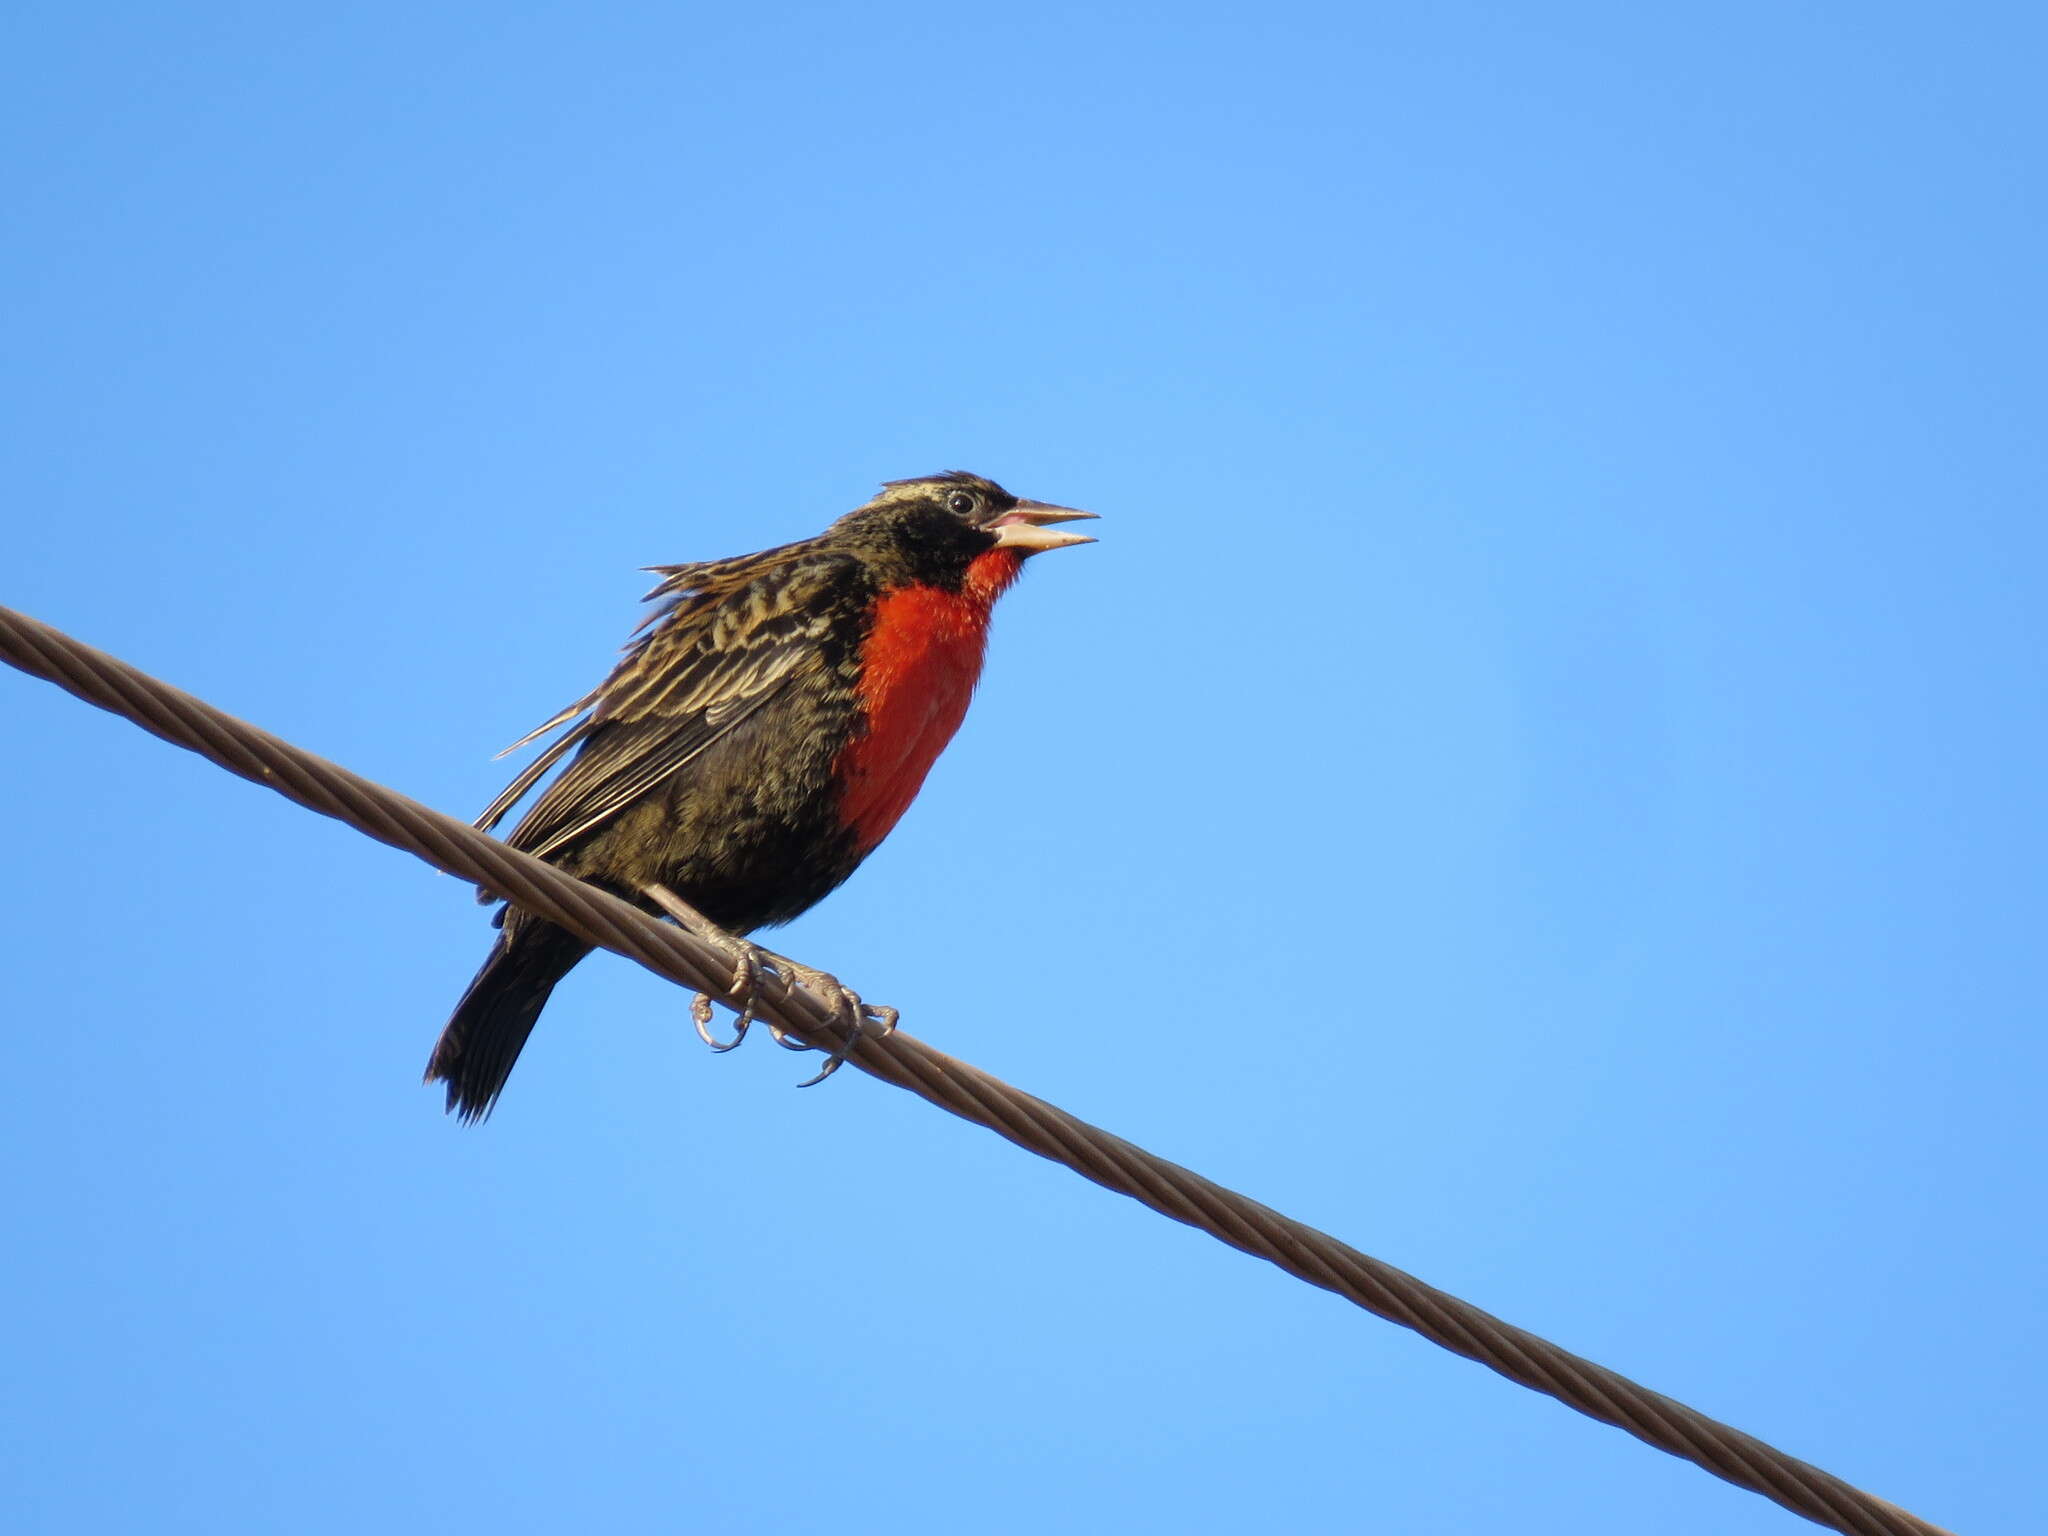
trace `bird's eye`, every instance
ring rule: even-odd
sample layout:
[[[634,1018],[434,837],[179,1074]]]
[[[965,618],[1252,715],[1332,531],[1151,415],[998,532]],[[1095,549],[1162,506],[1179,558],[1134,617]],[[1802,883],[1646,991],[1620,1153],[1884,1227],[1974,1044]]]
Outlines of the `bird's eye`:
[[[947,504],[950,510],[957,515],[967,515],[975,510],[977,503],[973,496],[964,492],[955,492],[948,497]]]

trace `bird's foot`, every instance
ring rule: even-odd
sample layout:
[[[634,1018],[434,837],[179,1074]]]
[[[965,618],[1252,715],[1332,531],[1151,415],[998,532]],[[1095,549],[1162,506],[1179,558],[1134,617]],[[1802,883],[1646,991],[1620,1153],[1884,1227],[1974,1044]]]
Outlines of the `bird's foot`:
[[[876,1038],[884,1038],[896,1028],[899,1011],[887,1006],[867,1004],[857,993],[831,974],[771,952],[762,952],[780,973],[834,1004],[835,1020],[846,1032],[843,1042],[815,1075],[796,1086],[809,1088],[831,1076],[864,1037],[870,1022],[881,1026]],[[789,1037],[785,1031],[770,1023],[770,1031],[777,1043],[787,1049],[803,1052],[814,1048]]]
[[[721,1043],[711,1032],[713,999],[709,993],[696,993],[691,1005],[692,1021],[702,1041],[717,1053],[731,1050],[741,1043],[756,1014],[764,972],[772,972],[784,982],[784,994],[798,984],[835,1004],[835,1019],[846,1031],[846,1039],[818,1073],[797,1086],[813,1086],[834,1073],[862,1038],[870,1021],[881,1026],[880,1039],[894,1030],[900,1014],[893,1008],[866,1004],[857,993],[830,974],[768,950],[717,926],[663,885],[651,884],[645,888],[647,896],[685,927],[725,953],[735,966],[728,992],[739,1000],[734,1037]],[[813,1049],[772,1023],[768,1026],[776,1042],[788,1050],[805,1051]]]
[[[662,884],[645,886],[645,894],[686,929],[720,949],[733,964],[733,974],[726,991],[739,1000],[733,1038],[720,1042],[712,1032],[713,997],[701,991],[693,997],[690,1010],[694,1027],[705,1044],[715,1052],[728,1052],[742,1043],[755,1016],[765,963],[769,957],[748,941],[719,927]]]

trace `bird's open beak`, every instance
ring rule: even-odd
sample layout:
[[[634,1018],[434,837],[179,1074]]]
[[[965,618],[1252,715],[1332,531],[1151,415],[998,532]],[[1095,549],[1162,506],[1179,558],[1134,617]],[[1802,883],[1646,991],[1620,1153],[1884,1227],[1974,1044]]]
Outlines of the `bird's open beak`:
[[[997,536],[997,548],[1015,548],[1027,554],[1096,541],[1091,536],[1054,530],[1049,524],[1095,519],[1098,514],[1027,500],[1020,500],[991,525]]]

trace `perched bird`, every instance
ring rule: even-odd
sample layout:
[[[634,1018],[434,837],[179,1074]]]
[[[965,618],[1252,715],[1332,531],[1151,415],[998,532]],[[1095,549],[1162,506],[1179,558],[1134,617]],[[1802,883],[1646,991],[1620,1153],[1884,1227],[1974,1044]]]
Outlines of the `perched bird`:
[[[570,760],[505,841],[649,910],[661,910],[649,887],[666,887],[701,930],[743,959],[751,949],[739,936],[795,918],[845,881],[898,822],[963,718],[982,666],[991,607],[1033,553],[1093,541],[1051,526],[1095,515],[1018,498],[983,477],[957,472],[896,482],[814,538],[730,560],[648,568],[663,578],[647,596],[658,605],[606,681],[514,746],[568,727],[487,809],[476,824],[490,830],[565,756]],[[495,944],[451,1016],[427,1067],[427,1080],[446,1083],[448,1108],[470,1122],[489,1114],[552,989],[591,947],[554,923],[506,907]]]

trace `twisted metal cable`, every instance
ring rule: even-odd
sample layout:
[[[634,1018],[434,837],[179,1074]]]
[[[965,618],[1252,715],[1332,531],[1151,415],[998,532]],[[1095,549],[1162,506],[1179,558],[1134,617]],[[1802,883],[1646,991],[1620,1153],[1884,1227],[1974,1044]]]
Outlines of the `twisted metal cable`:
[[[847,1055],[849,1063],[1113,1190],[1418,1333],[1433,1342],[1829,1528],[1858,1536],[1949,1536],[1942,1529],[1786,1453],[1514,1326],[1329,1237],[1018,1090],[899,1031],[882,1039],[860,1038]],[[434,810],[283,741],[25,615],[0,606],[0,658],[290,799],[498,895],[676,983],[729,1001],[730,961],[712,945]],[[780,977],[763,986],[758,1015],[808,1044],[830,1052],[846,1046],[832,1003]]]

